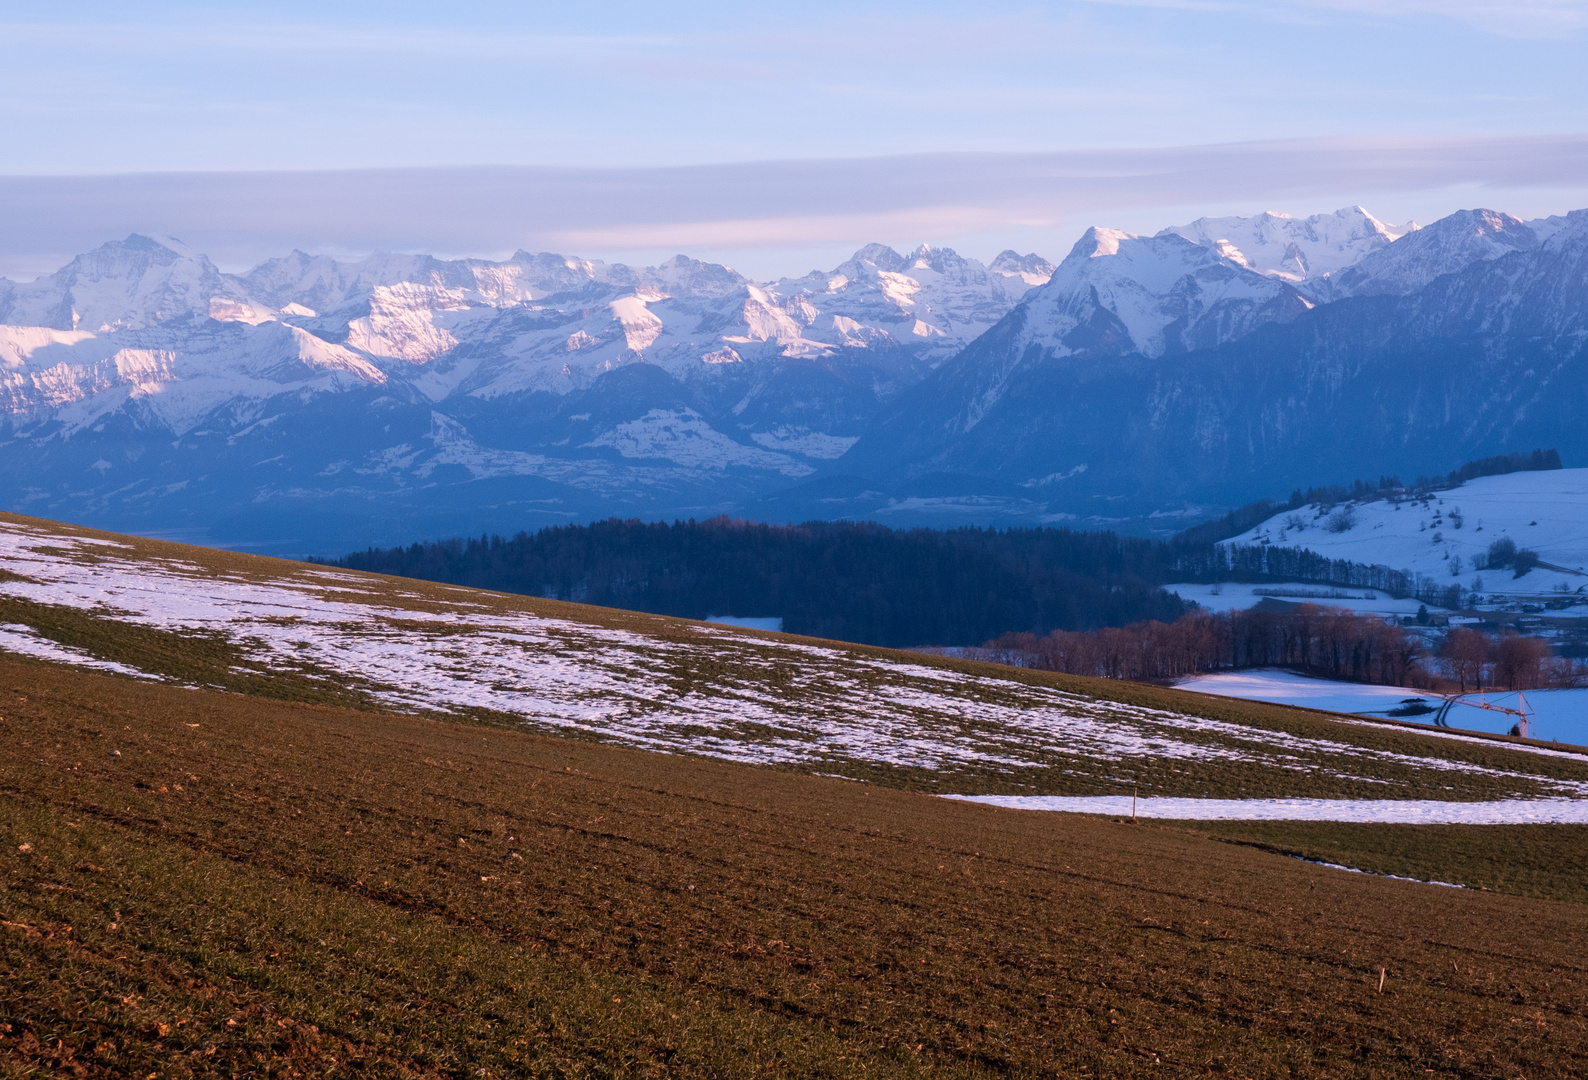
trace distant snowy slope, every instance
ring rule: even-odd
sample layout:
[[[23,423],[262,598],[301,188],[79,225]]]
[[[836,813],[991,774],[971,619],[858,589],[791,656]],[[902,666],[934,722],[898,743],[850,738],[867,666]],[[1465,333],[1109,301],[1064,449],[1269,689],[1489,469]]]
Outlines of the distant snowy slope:
[[[54,274],[23,285],[6,282],[0,292],[0,324],[96,332],[147,328],[166,321],[209,317],[214,299],[246,305],[247,293],[219,271],[207,257],[190,251],[172,239],[162,242],[135,234],[124,240],[109,243],[78,257]]]
[[[1397,598],[1373,589],[1332,587],[1313,582],[1268,582],[1256,584],[1227,582],[1209,583],[1170,583],[1164,589],[1211,612],[1247,611],[1271,599],[1292,603],[1312,603],[1380,617],[1414,616],[1422,604],[1416,598]]]
[[[997,255],[987,267],[994,272],[1002,275],[1020,278],[1025,284],[1032,286],[1044,284],[1050,279],[1055,267],[1051,262],[1033,253],[1029,253],[1023,256],[1009,248]]]
[[[1513,252],[1535,250],[1541,242],[1537,232],[1516,217],[1491,210],[1480,209],[1457,212],[1402,237],[1394,243],[1379,249],[1332,278],[1327,298],[1370,295],[1408,295],[1429,284],[1434,279]]]
[[[1087,231],[1046,283],[1021,303],[1026,339],[1058,355],[1087,351],[1138,353],[1149,357],[1215,345],[1244,335],[1262,323],[1292,319],[1310,307],[1291,285],[1256,272],[1217,251],[1195,244],[1176,234],[1142,237],[1120,231],[1093,227]]]
[[[1217,252],[1252,270],[1299,284],[1336,274],[1417,228],[1414,222],[1397,227],[1384,224],[1360,207],[1351,207],[1298,220],[1282,213],[1268,212],[1250,217],[1201,218],[1187,225],[1162,229],[1157,236],[1177,235]]]
[[[1226,543],[1234,545],[1269,544],[1306,548],[1326,557],[1417,572],[1469,588],[1475,576],[1482,579],[1484,593],[1545,596],[1566,592],[1588,594],[1588,469],[1565,469],[1479,478],[1419,501],[1380,500],[1331,507],[1312,505],[1275,516]],[[1511,570],[1486,566],[1490,545],[1501,538],[1537,553],[1542,561],[1565,569],[1535,568],[1518,579]]]

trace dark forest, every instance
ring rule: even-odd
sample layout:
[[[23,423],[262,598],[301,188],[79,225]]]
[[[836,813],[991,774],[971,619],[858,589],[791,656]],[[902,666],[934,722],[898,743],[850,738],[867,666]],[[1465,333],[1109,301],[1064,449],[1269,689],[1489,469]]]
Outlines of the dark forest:
[[[434,542],[351,554],[334,563],[347,568],[689,618],[717,615],[783,618],[785,632],[885,646],[976,645],[1010,631],[1088,630],[1146,620],[1173,621],[1189,607],[1161,589],[1187,552],[1156,541],[1061,529],[893,530],[869,523],[814,522],[793,526],[771,526],[721,518],[668,524],[615,519],[584,526],[551,527],[532,534]]]

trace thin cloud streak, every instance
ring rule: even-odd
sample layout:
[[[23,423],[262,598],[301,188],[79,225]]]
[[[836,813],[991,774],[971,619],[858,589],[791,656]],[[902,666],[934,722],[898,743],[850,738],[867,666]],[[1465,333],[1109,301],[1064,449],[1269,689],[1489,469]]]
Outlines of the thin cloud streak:
[[[1491,207],[1508,210],[1507,195],[1553,190],[1551,213],[1588,204],[1588,134],[1544,137],[1447,139],[1304,139],[1172,148],[1031,154],[957,153],[639,169],[479,167],[287,172],[153,173],[120,176],[0,177],[0,270],[13,278],[51,272],[74,255],[131,232],[176,237],[230,267],[245,267],[296,248],[347,255],[389,250],[500,257],[518,248],[611,258],[646,252],[715,253],[762,275],[808,269],[808,254],[872,241],[948,243],[972,236],[978,244],[1021,246],[1041,242],[1050,257],[1061,255],[1085,225],[1144,222],[1159,227],[1222,208],[1318,210],[1379,198],[1426,218],[1457,208],[1445,205],[1451,191],[1492,194]]]
[[[1526,39],[1571,38],[1588,26],[1588,0],[1533,0],[1515,3],[1490,0],[1293,0],[1286,2],[1251,3],[1240,0],[1078,0],[1098,7],[1151,8],[1212,14],[1238,15],[1271,23],[1316,24],[1328,16],[1341,14],[1369,17],[1384,25],[1420,17],[1434,17],[1458,23],[1498,36]]]

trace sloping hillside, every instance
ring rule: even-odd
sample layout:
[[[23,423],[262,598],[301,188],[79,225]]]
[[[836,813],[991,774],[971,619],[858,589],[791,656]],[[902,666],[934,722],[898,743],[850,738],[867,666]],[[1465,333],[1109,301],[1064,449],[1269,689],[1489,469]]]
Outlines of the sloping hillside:
[[[0,519],[0,740],[0,955],[0,1074],[118,1077],[239,1075],[809,1077],[1205,1076],[1396,1077],[1576,1074],[1588,1060],[1582,968],[1560,946],[1588,934],[1582,826],[1351,826],[1267,821],[1180,825],[1010,810],[927,796],[942,793],[1315,796],[1583,805],[1588,799],[1588,759],[1511,740],[1469,739],[1148,687],[1072,679],[304,566],[9,518]]]
[[[1588,935],[1588,909],[1585,900],[1582,827],[1332,827],[1223,823],[1218,832],[982,807],[862,784],[410,716],[303,704],[4,660],[0,665],[0,857],[0,1073],[100,1077],[279,1075],[756,1077],[1263,1076],[1350,1078],[1574,1075],[1588,1063],[1583,967],[1563,945]],[[1345,873],[1286,854],[1505,891],[1509,896]]]
[[[1588,798],[1588,757],[1449,738],[1147,687],[1069,678],[325,568],[102,534],[11,516],[1,518],[0,648],[87,668],[283,698],[478,720],[606,742],[840,775],[945,793],[1106,795],[1140,787],[1146,794],[1189,797],[1482,800]]]
[[[1459,487],[1417,499],[1385,498],[1326,507],[1315,504],[1279,514],[1227,542],[1233,545],[1269,544],[1306,548],[1328,558],[1383,565],[1449,581],[1499,603],[1521,598],[1588,604],[1588,469],[1555,469],[1475,478]],[[1519,574],[1515,563],[1491,562],[1490,549],[1497,541],[1537,553],[1540,563]]]

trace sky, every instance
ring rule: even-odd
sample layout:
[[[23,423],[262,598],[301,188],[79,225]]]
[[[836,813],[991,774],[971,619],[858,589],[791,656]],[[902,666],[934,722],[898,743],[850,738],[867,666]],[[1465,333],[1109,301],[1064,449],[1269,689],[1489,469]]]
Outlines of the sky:
[[[7,60],[0,78],[0,272],[16,277],[51,271],[76,252],[131,231],[173,233],[234,269],[294,246],[352,256],[378,248],[501,257],[520,247],[644,261],[687,250],[765,277],[833,264],[864,242],[946,244],[983,259],[1008,246],[1059,258],[1091,223],[1149,232],[1205,214],[1327,211],[1359,202],[1384,220],[1427,219],[1477,204],[1532,217],[1588,206],[1588,0],[1376,0],[1097,0],[1074,3],[581,3],[225,3],[53,4],[20,0],[0,9]]]

